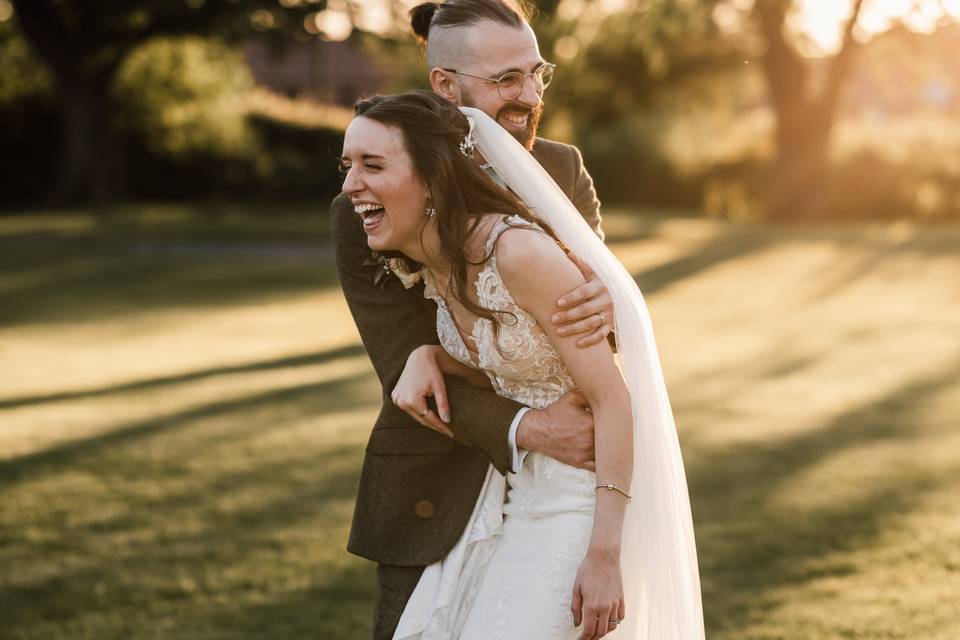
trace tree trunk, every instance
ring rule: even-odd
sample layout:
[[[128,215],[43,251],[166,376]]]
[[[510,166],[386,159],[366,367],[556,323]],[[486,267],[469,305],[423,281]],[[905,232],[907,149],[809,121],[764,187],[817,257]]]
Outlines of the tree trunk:
[[[120,193],[119,162],[119,145],[110,121],[109,87],[114,73],[107,71],[87,76],[58,74],[58,89],[60,101],[62,148],[57,174],[49,198],[50,204],[57,205],[90,202],[99,207],[107,208]]]
[[[34,50],[53,72],[58,93],[61,127],[61,151],[57,174],[51,181],[52,187],[47,199],[50,204],[59,205],[91,202],[104,209],[119,193],[120,181],[116,170],[121,166],[117,136],[112,128],[109,89],[123,55],[110,54],[91,44],[93,36],[63,17],[64,7],[51,0],[13,0],[16,15],[23,34]]]
[[[852,34],[864,0],[855,0],[850,16],[845,26],[842,48],[831,60],[823,88],[817,95],[811,95],[809,71],[803,58],[788,42],[784,30],[785,19],[791,4],[789,0],[758,0],[755,6],[766,47],[763,67],[772,106],[776,115],[776,152],[766,196],[768,214],[775,219],[809,219],[823,216],[829,188],[829,160],[830,142],[840,91],[848,73],[855,46]]]
[[[810,219],[822,216],[828,188],[829,146],[832,129],[832,116],[817,105],[803,104],[802,108],[795,108],[778,112],[776,127],[776,152],[767,194],[767,206],[769,214],[775,219]]]

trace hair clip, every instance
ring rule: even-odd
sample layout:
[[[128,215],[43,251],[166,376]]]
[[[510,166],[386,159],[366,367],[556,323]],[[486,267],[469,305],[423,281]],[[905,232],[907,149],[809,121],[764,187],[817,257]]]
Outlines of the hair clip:
[[[474,138],[473,133],[475,125],[475,120],[470,116],[466,116],[469,126],[468,132],[459,146],[461,153],[467,157],[472,158],[477,145],[476,139]]]

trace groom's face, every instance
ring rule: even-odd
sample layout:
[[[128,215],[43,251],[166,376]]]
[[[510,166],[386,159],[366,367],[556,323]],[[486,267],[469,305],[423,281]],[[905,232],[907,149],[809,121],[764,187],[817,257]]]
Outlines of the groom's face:
[[[528,24],[517,28],[489,21],[485,21],[466,29],[466,48],[469,53],[469,61],[456,70],[475,76],[498,78],[508,72],[531,73],[545,62],[540,54],[535,34]],[[460,87],[460,104],[481,109],[495,120],[528,149],[532,149],[537,129],[542,113],[542,89],[538,90],[533,78],[525,78],[521,93],[508,101],[502,97],[495,83],[457,74],[456,79]]]

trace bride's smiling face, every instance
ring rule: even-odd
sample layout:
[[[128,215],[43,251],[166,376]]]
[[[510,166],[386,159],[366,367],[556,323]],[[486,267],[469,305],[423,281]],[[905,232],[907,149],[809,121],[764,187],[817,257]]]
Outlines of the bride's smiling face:
[[[428,190],[415,169],[412,158],[405,148],[402,131],[398,127],[386,125],[360,115],[352,121],[345,134],[343,152],[340,163],[345,175],[342,190],[350,199],[358,216],[362,219],[370,248],[379,251],[392,250],[415,254],[420,242],[421,232],[428,219],[425,213]]]

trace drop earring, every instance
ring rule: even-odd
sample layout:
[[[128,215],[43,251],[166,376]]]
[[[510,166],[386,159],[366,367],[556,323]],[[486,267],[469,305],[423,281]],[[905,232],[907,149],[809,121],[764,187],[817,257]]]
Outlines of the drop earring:
[[[437,214],[437,210],[433,207],[428,205],[425,209],[425,214],[429,217],[435,217]]]

